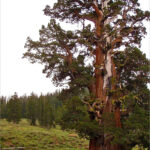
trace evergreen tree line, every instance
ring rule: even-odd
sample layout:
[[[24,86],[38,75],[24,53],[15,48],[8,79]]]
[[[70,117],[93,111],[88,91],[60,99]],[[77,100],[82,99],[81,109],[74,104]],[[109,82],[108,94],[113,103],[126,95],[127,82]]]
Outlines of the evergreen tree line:
[[[33,93],[29,96],[23,96],[19,97],[16,92],[14,95],[13,95],[7,100],[6,101],[6,97],[1,97],[0,100],[0,118],[5,119],[10,122],[19,123],[19,122],[21,119],[22,118],[27,118],[31,125],[37,125],[38,122],[40,126],[50,127],[54,127],[58,117],[57,118],[58,110],[61,106],[62,105],[58,98],[57,99],[58,92],[57,92],[53,94],[42,95],[38,96],[37,95]]]

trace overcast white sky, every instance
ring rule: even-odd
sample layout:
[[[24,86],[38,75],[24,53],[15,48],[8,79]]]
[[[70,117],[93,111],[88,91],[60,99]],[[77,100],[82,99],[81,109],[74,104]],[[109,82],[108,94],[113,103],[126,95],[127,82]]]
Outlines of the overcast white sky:
[[[25,52],[24,45],[28,36],[35,40],[38,39],[38,32],[42,24],[47,25],[50,18],[44,15],[42,10],[45,8],[45,5],[51,5],[57,0],[0,0],[0,21],[1,19],[0,28],[0,32],[1,30],[0,37],[0,96],[9,96],[15,93],[17,91],[18,95],[29,94],[32,92],[39,94],[41,93],[45,94],[49,92],[53,92],[57,89],[52,84],[50,79],[45,77],[45,74],[42,74],[42,66],[38,64],[30,64],[27,59],[23,59],[21,58],[24,52]],[[148,30],[148,34],[143,41],[142,45],[142,49],[146,54],[149,59],[150,57],[150,27],[149,23],[145,23]],[[150,0],[140,0],[142,9],[146,10],[150,10]]]

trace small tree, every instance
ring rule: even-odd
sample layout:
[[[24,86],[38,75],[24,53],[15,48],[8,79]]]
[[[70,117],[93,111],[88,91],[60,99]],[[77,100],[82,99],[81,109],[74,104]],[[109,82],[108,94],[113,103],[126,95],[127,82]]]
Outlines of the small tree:
[[[20,98],[21,104],[21,108],[22,112],[21,115],[22,113],[22,118],[27,118],[27,102],[28,98],[25,94],[24,96],[21,96]]]
[[[19,123],[19,122],[21,118],[21,104],[20,100],[17,95],[17,93],[16,93],[12,96],[11,97],[7,103],[7,119],[6,117],[7,121],[11,122],[11,121],[15,123]]]
[[[27,117],[29,120],[31,125],[36,125],[37,113],[37,103],[38,97],[33,93],[32,92],[31,96],[28,97],[27,102]]]
[[[4,119],[5,117],[6,119],[6,97],[2,97],[4,96],[0,97],[0,118]]]
[[[53,126],[54,128],[55,124],[55,119],[54,112],[54,108],[51,102],[51,97],[48,98],[48,96],[41,95],[38,100],[38,110],[37,117],[39,122],[41,126],[47,127],[51,127]]]

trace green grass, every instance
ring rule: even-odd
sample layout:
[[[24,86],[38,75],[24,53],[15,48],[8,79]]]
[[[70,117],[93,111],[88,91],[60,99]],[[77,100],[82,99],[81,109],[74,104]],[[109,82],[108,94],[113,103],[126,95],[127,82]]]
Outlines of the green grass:
[[[25,147],[25,150],[87,150],[88,148],[88,141],[84,139],[79,138],[76,133],[67,131],[62,131],[59,127],[55,128],[48,129],[42,128],[38,126],[30,126],[26,120],[24,118],[19,124],[9,123],[5,120],[0,120],[0,141],[1,147]]]
[[[26,119],[22,119],[20,123],[18,124],[10,123],[5,120],[0,120],[0,145],[2,148],[11,147],[25,147],[25,150],[88,150],[88,141],[84,139],[79,138],[77,134],[71,131],[62,131],[58,125],[56,128],[47,129],[37,126],[30,126]],[[139,150],[141,149],[137,146],[132,149],[133,150]]]
[[[137,145],[133,148],[131,149],[133,150],[148,150],[148,148],[146,148],[144,149],[144,148]]]

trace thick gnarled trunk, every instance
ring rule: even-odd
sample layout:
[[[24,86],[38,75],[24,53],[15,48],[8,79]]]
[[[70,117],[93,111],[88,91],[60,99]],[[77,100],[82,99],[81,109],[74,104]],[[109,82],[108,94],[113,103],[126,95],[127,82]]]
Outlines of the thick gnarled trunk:
[[[101,118],[100,122],[105,126],[105,122],[103,120],[101,116],[106,113],[108,115],[112,113],[114,114],[114,120],[116,128],[121,128],[120,113],[120,107],[118,106],[114,106],[112,103],[112,97],[108,96],[109,89],[110,90],[115,90],[116,88],[115,83],[112,83],[112,78],[116,79],[116,74],[115,67],[111,54],[112,50],[107,51],[107,53],[104,53],[102,49],[99,45],[97,45],[96,52],[95,74],[95,83],[96,93],[94,93],[96,98],[96,101],[99,101],[99,104],[103,104],[103,106],[102,110],[99,110],[100,113],[96,116],[99,120]],[[89,150],[121,150],[120,146],[116,144],[117,145],[112,145],[111,143],[113,138],[111,137],[113,136],[106,136],[109,134],[105,133],[100,137],[91,139],[89,145]]]
[[[113,113],[114,115],[114,120],[116,128],[121,128],[120,114],[120,110],[119,106],[114,106],[112,103],[112,97],[108,96],[108,93],[106,93],[110,90],[115,90],[116,88],[115,84],[111,83],[111,79],[116,77],[115,64],[114,66],[113,60],[111,55],[111,51],[106,52],[108,53],[103,53],[103,52],[99,45],[98,45],[96,50],[96,54],[95,73],[95,85],[96,93],[94,93],[96,98],[96,101],[99,101],[99,104],[103,104],[103,107],[101,111],[100,109],[101,114],[99,114],[100,116],[97,115],[96,117],[99,118],[105,113],[109,115],[109,114]],[[100,137],[91,139],[89,145],[89,150],[121,150],[120,146],[116,144],[116,145],[111,144],[113,137],[107,135],[109,134],[105,133]],[[105,123],[102,118],[100,122],[105,126]]]
[[[100,143],[100,139],[98,138],[93,138],[95,139],[90,139],[89,146],[89,150],[102,150],[102,144]]]
[[[97,15],[97,19],[95,21],[95,29],[97,38],[101,40],[99,41],[101,42],[97,42],[96,48],[95,59],[95,92],[91,94],[95,95],[95,103],[102,106],[104,106],[99,109],[101,110],[96,110],[95,114],[97,119],[99,120],[99,123],[102,123],[104,127],[106,125],[104,119],[103,121],[102,115],[107,114],[114,114],[114,121],[116,128],[121,128],[120,113],[120,107],[118,106],[114,106],[112,103],[112,99],[116,98],[117,97],[112,97],[108,95],[108,92],[112,90],[115,91],[116,89],[116,85],[111,81],[116,79],[116,74],[115,65],[113,61],[112,55],[114,48],[115,42],[112,42],[111,38],[109,37],[108,33],[102,33],[105,26],[111,24],[109,23],[115,19],[116,18],[109,18],[102,23],[103,17],[103,11],[101,11],[98,7],[97,1],[94,0],[93,7],[94,8]],[[114,136],[110,135],[105,131],[107,133],[103,133],[99,138],[96,138],[90,139],[89,148],[89,150],[121,150],[120,146],[116,144],[116,145],[111,144],[113,137]],[[108,7],[107,6],[110,0],[106,0],[104,1],[102,0],[102,10],[103,10]],[[105,47],[101,41],[105,40]],[[111,48],[106,48],[107,46]]]
[[[89,143],[89,150],[123,150],[121,146],[115,144],[113,145],[110,143],[104,143],[106,144],[102,143],[101,143],[100,139],[102,138],[98,139],[100,138],[94,138],[96,139],[91,139]]]

